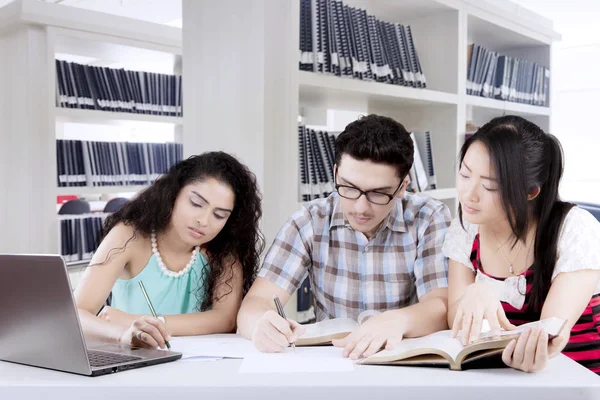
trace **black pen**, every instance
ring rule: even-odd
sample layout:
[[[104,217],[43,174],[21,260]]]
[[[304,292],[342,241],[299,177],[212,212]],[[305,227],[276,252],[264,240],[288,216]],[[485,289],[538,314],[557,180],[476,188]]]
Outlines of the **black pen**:
[[[278,313],[284,320],[288,321],[285,315],[283,308],[279,299],[277,295],[273,295],[273,299]],[[295,351],[295,343],[291,343],[291,345],[294,351]]]

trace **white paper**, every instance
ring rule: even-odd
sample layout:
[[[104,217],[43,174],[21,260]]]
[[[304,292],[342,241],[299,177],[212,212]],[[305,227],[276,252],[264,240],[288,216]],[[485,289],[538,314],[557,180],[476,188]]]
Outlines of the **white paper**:
[[[182,337],[174,337],[170,340],[171,350],[183,353],[183,358],[198,357],[227,358],[243,358],[248,355],[259,353],[249,340],[245,339],[239,335],[229,334],[220,334],[218,335],[188,336]]]
[[[343,349],[329,346],[322,346],[320,347],[298,347],[294,350],[289,348],[283,353],[259,353],[245,357],[239,371],[241,373],[266,373],[270,374],[279,373],[306,373],[337,372],[349,372],[354,370],[354,361],[343,357],[342,356]]]
[[[211,362],[218,361],[224,359],[221,357],[212,357],[200,356],[186,355],[184,354],[181,359],[183,361],[205,362]]]

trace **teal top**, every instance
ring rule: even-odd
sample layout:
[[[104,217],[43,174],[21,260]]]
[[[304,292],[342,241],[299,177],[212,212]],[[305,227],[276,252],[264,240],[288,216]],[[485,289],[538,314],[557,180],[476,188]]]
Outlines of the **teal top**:
[[[185,314],[199,311],[199,307],[207,293],[198,293],[198,288],[202,286],[206,281],[209,270],[208,262],[200,252],[188,273],[178,278],[172,278],[167,276],[161,271],[154,253],[144,268],[138,275],[130,279],[118,279],[112,289],[112,297],[111,306],[130,314],[151,314],[149,307],[144,297],[138,282],[141,280],[157,314],[162,315]]]

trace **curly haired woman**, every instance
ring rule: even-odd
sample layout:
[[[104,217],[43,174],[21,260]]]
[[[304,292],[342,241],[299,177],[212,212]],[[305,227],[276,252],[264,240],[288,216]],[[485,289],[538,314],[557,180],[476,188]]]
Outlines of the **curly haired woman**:
[[[181,161],[117,212],[107,218],[104,228],[105,235],[74,294],[86,337],[136,346],[164,348],[171,335],[177,336],[232,332],[236,326],[236,316],[243,297],[255,278],[264,241],[258,227],[261,216],[261,199],[254,174],[232,156],[222,152],[209,152]],[[142,282],[159,317],[153,318],[139,286],[138,281]],[[100,309],[111,293],[111,306]]]

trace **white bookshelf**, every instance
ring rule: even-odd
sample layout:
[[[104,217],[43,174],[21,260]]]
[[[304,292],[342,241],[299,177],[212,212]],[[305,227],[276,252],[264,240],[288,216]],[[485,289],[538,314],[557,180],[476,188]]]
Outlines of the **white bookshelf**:
[[[456,206],[455,171],[458,151],[463,142],[467,120],[479,126],[495,116],[513,113],[529,118],[548,131],[553,107],[541,107],[466,96],[467,44],[474,42],[511,56],[516,56],[548,66],[552,74],[551,43],[560,37],[553,31],[551,22],[510,2],[498,0],[344,0],[347,5],[360,6],[383,20],[410,25],[428,87],[417,89],[298,71],[299,0],[250,2],[223,0],[216,2],[183,1],[183,30],[34,0],[17,0],[0,10],[0,58],[11,61],[0,76],[0,157],[3,161],[0,176],[6,189],[0,197],[0,224],[6,228],[0,239],[0,252],[53,252],[56,248],[56,212],[53,199],[57,194],[75,191],[79,188],[57,188],[54,148],[56,122],[108,123],[112,121],[135,121],[174,124],[178,141],[184,142],[184,157],[207,150],[224,150],[235,154],[255,172],[263,193],[263,228],[268,246],[281,225],[298,207],[298,153],[297,122],[300,108],[331,109],[388,115],[403,123],[408,130],[426,130],[432,133],[438,189],[429,194],[444,201],[454,210]],[[185,76],[183,94],[187,112],[180,118],[56,108],[54,98],[54,54],[71,52],[83,57],[96,57],[115,63],[128,63],[146,57],[158,64],[183,68]],[[103,187],[97,190],[122,190],[127,188]],[[183,123],[193,134],[183,135]],[[11,213],[4,210],[20,210],[24,213]],[[80,188],[96,193],[96,188]]]
[[[296,125],[299,109],[331,109],[388,115],[403,123],[408,130],[431,131],[438,189],[429,193],[456,208],[455,171],[459,149],[463,142],[467,121],[481,124],[496,116],[512,113],[524,116],[549,129],[551,108],[466,96],[467,45],[473,41],[492,50],[538,62],[552,69],[550,55],[552,42],[560,37],[553,31],[551,22],[508,1],[468,0],[344,0],[347,5],[362,7],[382,20],[410,25],[423,70],[427,79],[427,89],[417,89],[298,70],[299,16],[299,1],[263,2],[260,7],[252,7],[233,0],[225,0],[216,5],[209,2],[183,2],[183,52],[194,67],[186,73],[185,104],[199,112],[184,117],[186,127],[201,133],[196,139],[210,143],[210,147],[230,150],[245,159],[258,174],[265,191],[265,210],[264,227],[268,243],[285,220],[298,207],[298,150]],[[203,132],[218,129],[238,132],[221,136],[202,136]],[[248,37],[256,24],[267,28]],[[219,88],[219,99],[214,101],[211,89]],[[212,50],[215,56],[208,60],[201,57]],[[252,103],[252,115],[244,107]],[[239,39],[242,35],[247,39],[242,44]],[[324,125],[309,121],[306,125]],[[214,43],[215,34],[219,37],[219,43]],[[207,75],[219,84],[210,83]],[[220,71],[227,71],[228,80]],[[240,22],[237,16],[247,16]]]
[[[0,235],[0,252],[17,253],[59,253],[59,220],[57,213],[56,196],[69,194],[92,196],[137,192],[147,186],[57,187],[56,139],[63,138],[64,127],[70,124],[81,124],[69,131],[82,130],[81,140],[91,140],[84,133],[88,124],[107,126],[124,125],[139,126],[140,133],[150,125],[158,124],[171,131],[176,142],[183,142],[183,117],[177,117],[82,109],[61,108],[56,105],[56,80],[55,59],[71,57],[72,61],[84,64],[160,73],[181,73],[181,29],[34,0],[17,0],[0,9],[0,56],[3,72],[0,77],[0,153],[2,161],[0,172],[4,188],[0,198],[0,221],[5,228]],[[89,260],[68,262],[70,276],[79,275]],[[195,153],[201,149],[189,149]]]

